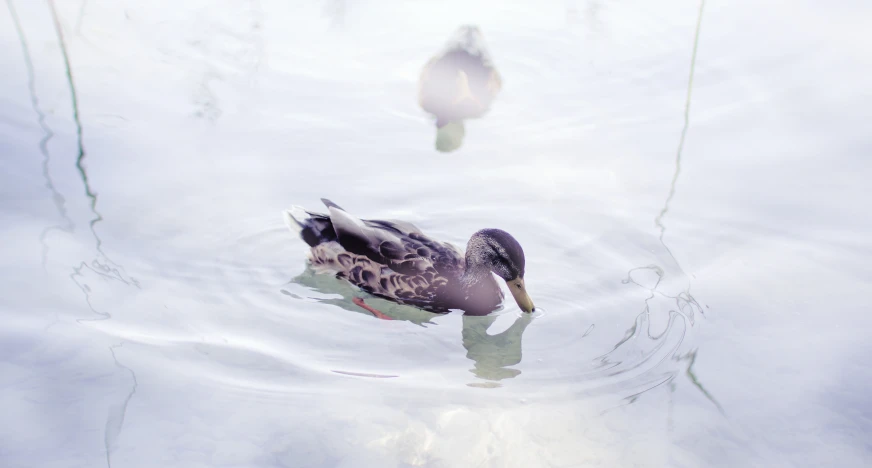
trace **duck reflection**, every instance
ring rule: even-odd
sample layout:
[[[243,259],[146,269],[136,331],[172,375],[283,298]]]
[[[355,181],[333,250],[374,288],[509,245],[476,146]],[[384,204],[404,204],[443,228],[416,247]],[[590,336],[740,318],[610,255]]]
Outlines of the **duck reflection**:
[[[326,273],[319,273],[308,264],[304,271],[299,275],[291,280],[289,284],[296,284],[306,287],[308,291],[297,291],[301,294],[295,293],[288,288],[280,290],[284,294],[299,299],[308,300],[335,305],[343,309],[353,312],[372,316],[370,309],[378,311],[384,319],[395,320],[404,320],[423,326],[434,323],[429,320],[438,315],[423,310],[367,295],[366,299],[367,307],[362,307],[355,302],[363,293],[346,281],[338,280],[334,275]],[[304,293],[307,297],[299,295]]]
[[[497,381],[518,376],[522,371],[508,367],[519,364],[522,359],[522,335],[532,320],[532,314],[522,314],[507,330],[490,336],[487,332],[499,316],[474,316],[464,315],[462,335],[464,347],[467,351],[467,357],[475,363],[471,373],[484,380]]]
[[[522,371],[509,367],[519,364],[522,359],[522,335],[532,321],[532,314],[523,314],[515,320],[512,325],[500,333],[488,334],[488,330],[500,316],[495,315],[479,316],[463,315],[462,344],[467,352],[466,356],[475,364],[470,371],[478,378],[492,382],[518,376]],[[280,290],[283,294],[299,299],[332,304],[349,311],[369,315],[375,315],[368,309],[375,309],[390,320],[404,320],[426,327],[437,314],[367,295],[365,303],[372,307],[359,306],[354,300],[362,294],[359,290],[329,274],[320,274],[308,266],[300,275],[292,279],[289,283],[303,286],[309,289],[304,294],[310,296],[315,293],[317,297],[304,297],[288,288]],[[495,386],[493,385],[473,385],[477,386]]]
[[[435,146],[439,152],[450,152],[460,148],[465,135],[464,120],[481,117],[487,112],[501,89],[501,79],[485,46],[483,36],[478,27],[467,25],[459,28],[449,40],[443,50],[424,65],[419,82],[419,105],[427,112],[435,117],[437,130]]]

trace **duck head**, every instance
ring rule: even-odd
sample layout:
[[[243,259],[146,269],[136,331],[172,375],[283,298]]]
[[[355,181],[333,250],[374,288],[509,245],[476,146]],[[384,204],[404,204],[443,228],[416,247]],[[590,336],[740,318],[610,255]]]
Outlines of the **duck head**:
[[[523,250],[518,241],[507,232],[497,229],[484,229],[473,234],[468,243],[465,257],[466,267],[466,274],[477,278],[494,273],[506,282],[518,306],[525,312],[532,312],[535,308],[532,300],[527,292],[524,280],[525,264],[525,258]]]

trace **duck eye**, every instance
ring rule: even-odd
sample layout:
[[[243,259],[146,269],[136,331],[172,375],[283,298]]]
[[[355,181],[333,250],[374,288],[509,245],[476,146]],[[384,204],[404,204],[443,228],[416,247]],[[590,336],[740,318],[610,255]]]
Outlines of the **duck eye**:
[[[522,285],[520,283],[516,283],[517,290],[518,289],[522,289]]]

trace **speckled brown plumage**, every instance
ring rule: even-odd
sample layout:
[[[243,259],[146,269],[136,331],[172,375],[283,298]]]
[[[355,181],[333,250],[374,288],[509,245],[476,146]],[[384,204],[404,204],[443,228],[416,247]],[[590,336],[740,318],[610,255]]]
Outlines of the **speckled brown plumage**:
[[[330,214],[313,213],[300,210],[296,213],[287,213],[286,218],[290,227],[299,227],[301,236],[311,247],[309,259],[316,271],[330,272],[371,294],[438,313],[444,313],[452,309],[461,309],[471,314],[479,315],[491,312],[502,302],[503,294],[489,270],[478,276],[465,275],[466,261],[460,250],[449,244],[430,239],[414,226],[401,221],[359,220],[328,200],[324,200]]]
[[[310,261],[317,270],[334,272],[337,277],[345,279],[371,294],[419,306],[428,306],[446,311],[436,305],[436,298],[440,290],[448,286],[448,280],[442,276],[431,266],[424,267],[421,272],[414,274],[404,274],[394,271],[387,266],[376,262],[365,256],[346,252],[337,241],[319,245],[311,249]]]

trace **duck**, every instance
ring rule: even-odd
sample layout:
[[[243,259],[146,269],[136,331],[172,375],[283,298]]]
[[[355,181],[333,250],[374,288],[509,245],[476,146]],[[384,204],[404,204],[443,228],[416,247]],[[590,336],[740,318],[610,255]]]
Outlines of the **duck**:
[[[328,213],[311,212],[297,206],[283,212],[285,223],[310,247],[307,255],[310,266],[320,273],[331,273],[374,296],[439,314],[461,309],[466,315],[480,316],[490,314],[502,305],[504,295],[496,278],[504,281],[522,312],[531,313],[536,309],[525,285],[525,255],[520,243],[506,231],[493,228],[482,229],[471,235],[464,253],[452,244],[435,240],[410,223],[398,220],[364,220],[356,217],[328,199],[322,199]],[[355,298],[355,303],[380,318],[390,318],[365,304],[363,299]]]
[[[465,135],[464,120],[481,117],[487,112],[501,89],[502,81],[484,44],[483,35],[477,26],[467,25],[459,28],[448,42],[442,52],[433,57],[424,65],[419,79],[418,96],[419,104],[424,111],[436,117],[435,124],[437,128],[436,149],[442,152],[450,152],[460,147]]]

